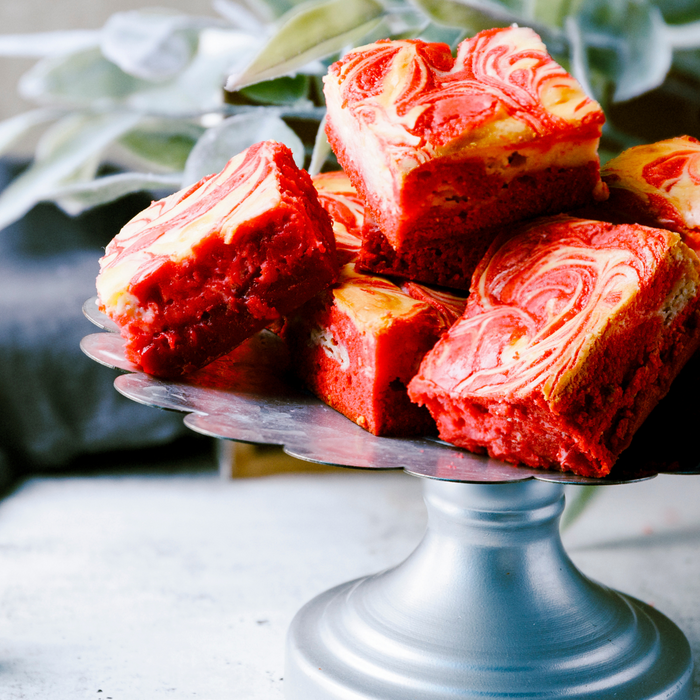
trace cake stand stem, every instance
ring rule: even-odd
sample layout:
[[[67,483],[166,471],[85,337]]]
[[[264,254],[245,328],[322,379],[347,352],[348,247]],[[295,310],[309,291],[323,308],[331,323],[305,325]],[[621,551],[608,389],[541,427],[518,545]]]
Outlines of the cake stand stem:
[[[429,524],[422,542],[404,562],[392,569],[338,586],[310,601],[296,616],[289,630],[284,691],[289,700],[442,700],[458,698],[500,698],[543,699],[690,700],[692,661],[688,642],[680,630],[662,614],[639,601],[595,583],[579,573],[562,547],[558,525],[564,502],[563,485],[534,480],[503,484],[468,484],[427,479],[424,485]]]

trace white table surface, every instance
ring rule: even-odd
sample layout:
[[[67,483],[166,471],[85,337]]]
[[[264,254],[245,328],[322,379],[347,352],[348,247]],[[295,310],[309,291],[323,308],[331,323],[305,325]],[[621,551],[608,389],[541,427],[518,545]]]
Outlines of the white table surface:
[[[397,563],[410,553],[421,537],[425,523],[420,479],[399,473],[344,470],[322,474],[295,474],[234,481],[221,480],[214,468],[197,463],[191,471],[133,471],[30,478],[0,502],[0,699],[5,700],[143,700],[199,698],[206,700],[282,700],[284,637],[293,615],[310,597],[334,585]],[[572,560],[589,576],[656,606],[685,631],[700,666],[700,477],[668,476],[637,484],[605,488],[563,537]],[[700,673],[695,669],[695,697],[700,698]]]

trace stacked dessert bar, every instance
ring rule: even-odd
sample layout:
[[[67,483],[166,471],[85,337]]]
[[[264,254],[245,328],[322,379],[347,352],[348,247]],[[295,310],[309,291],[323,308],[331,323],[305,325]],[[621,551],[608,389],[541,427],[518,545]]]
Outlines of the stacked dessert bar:
[[[696,251],[700,251],[700,142],[693,137],[682,136],[654,143],[637,146],[629,149],[607,163],[601,173],[610,190],[610,196],[601,212],[612,218],[666,228],[680,233],[685,243]]]
[[[476,270],[465,314],[428,354],[408,388],[412,399],[428,406],[437,421],[442,439],[478,452],[487,452],[493,457],[538,467],[566,469],[585,476],[605,476],[653,407],[666,394],[674,377],[699,345],[698,323],[699,261],[674,232],[634,225],[618,225],[563,216],[523,224],[498,237]]]
[[[331,218],[321,205],[308,173],[298,169],[287,146],[265,141],[232,158],[222,172],[159,201],[131,220],[108,246],[101,260],[97,288],[101,309],[119,325],[126,340],[126,356],[146,372],[158,376],[176,376],[193,371],[227,353],[249,337],[302,304],[337,278],[338,268]]]
[[[327,133],[338,159],[365,201],[365,222],[357,265],[362,270],[471,289],[464,315],[427,354],[409,386],[410,399],[429,408],[444,440],[512,462],[604,476],[698,344],[698,260],[674,233],[566,217],[534,218],[596,205],[607,198],[607,186],[600,180],[597,148],[603,121],[602,111],[550,57],[537,36],[530,30],[514,27],[483,32],[461,44],[454,59],[447,47],[415,41],[381,42],[351,52],[331,67],[325,82],[328,108]]]
[[[382,41],[353,51],[331,66],[325,81],[328,138],[338,159],[366,203],[366,219],[359,264],[367,270],[453,287],[468,288],[471,274],[488,247],[496,227],[537,215],[559,213],[606,197],[606,191],[600,180],[597,149],[604,117],[598,104],[587,98],[575,80],[550,58],[538,36],[530,29],[514,27],[484,31],[460,44],[455,59],[447,45],[426,43],[418,40]]]

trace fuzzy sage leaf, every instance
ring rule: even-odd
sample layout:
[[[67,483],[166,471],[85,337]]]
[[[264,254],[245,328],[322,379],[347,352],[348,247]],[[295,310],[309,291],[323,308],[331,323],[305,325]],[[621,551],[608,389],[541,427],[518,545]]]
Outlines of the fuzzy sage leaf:
[[[138,127],[124,135],[118,142],[150,168],[171,171],[183,171],[188,157],[193,147],[205,131],[204,127],[190,121],[184,120],[157,118],[151,118],[142,122]]]
[[[52,109],[38,109],[25,112],[0,122],[0,154],[5,152],[16,143],[19,139],[36,126],[55,120],[62,113]]]
[[[43,157],[35,160],[29,168],[11,182],[0,195],[0,229],[17,220],[48,195],[60,184],[73,175],[85,163],[123,134],[136,126],[139,119],[138,115],[120,112],[100,115],[78,114],[68,117],[54,128],[61,131],[61,138],[46,138]]]
[[[331,153],[331,148],[327,138],[325,130],[326,118],[324,116],[319,125],[315,140],[308,171],[312,177],[320,173],[327,159]]]
[[[592,72],[597,71],[615,85],[613,101],[629,100],[657,87],[663,82],[672,62],[672,49],[664,21],[659,9],[646,0],[583,0],[576,16],[572,17],[569,26],[575,27],[581,38],[581,49],[586,55],[580,64],[588,69],[588,84],[593,84]]]
[[[231,117],[206,131],[192,150],[185,166],[182,185],[186,187],[206,176],[221,171],[225,166],[229,159],[257,142],[268,140],[274,140],[286,144],[292,151],[295,161],[299,167],[303,166],[305,153],[303,144],[298,136],[277,114],[275,110],[262,108]]]
[[[173,192],[179,189],[183,173],[167,174],[154,174],[134,172],[128,172],[101,177],[85,182],[72,183],[54,188],[45,195],[44,199],[53,201],[68,214],[74,216],[79,214],[86,210],[111,201],[128,194],[140,191],[162,191]]]
[[[97,105],[111,106],[148,84],[127,74],[103,56],[98,47],[65,55],[51,56],[40,61],[27,73],[19,81],[19,91],[26,98],[42,104],[85,107]]]
[[[550,52],[557,54],[565,53],[569,48],[564,34],[559,28],[541,21],[532,15],[531,3],[520,2],[520,0],[411,0],[412,3],[420,9],[434,22],[444,26],[461,28],[472,34],[482,30],[497,27],[505,27],[515,23],[523,24],[532,27],[541,37]]]
[[[323,58],[336,52],[360,39],[374,27],[385,13],[383,6],[375,0],[325,0],[321,2],[310,2],[302,4],[285,14],[262,50],[244,71],[230,75],[225,88],[231,91],[259,82],[290,74],[313,60]]]
[[[199,30],[205,26],[213,24],[214,20],[202,20],[168,10],[154,8],[117,13],[111,16],[102,30],[101,49],[105,57],[118,66],[126,73],[135,77],[152,82],[161,82],[175,76],[187,66],[197,51]]]

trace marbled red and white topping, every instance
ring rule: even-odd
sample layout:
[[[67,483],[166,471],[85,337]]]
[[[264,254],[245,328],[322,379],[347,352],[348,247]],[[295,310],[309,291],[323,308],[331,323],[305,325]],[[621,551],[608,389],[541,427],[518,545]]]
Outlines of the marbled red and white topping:
[[[427,302],[411,297],[395,284],[386,278],[357,271],[351,262],[342,268],[338,281],[331,289],[335,304],[345,314],[364,332],[370,330],[375,333],[392,324],[397,319],[409,319],[413,316],[425,313],[429,306]]]
[[[458,170],[461,162],[482,163],[485,177],[496,176],[506,182],[537,171],[588,168],[598,164],[597,149],[604,117],[599,105],[587,97],[573,77],[548,56],[544,45],[532,29],[514,27],[484,31],[461,43],[454,58],[448,45],[417,40],[381,41],[354,50],[332,65],[324,81],[327,109],[326,133],[335,153],[391,245],[398,250],[404,238],[397,222],[422,216],[424,207],[467,207],[468,196],[461,191],[459,182],[450,183],[441,175],[434,184],[430,174],[435,167]],[[420,201],[401,199],[408,181],[419,192],[421,179],[427,177]],[[590,185],[594,199],[604,199],[607,193],[596,174]]]
[[[419,373],[452,395],[468,394],[473,397],[527,398],[537,390],[548,402],[564,391],[598,339],[608,330],[611,319],[635,301],[640,290],[649,286],[660,263],[679,242],[676,234],[656,229],[626,225],[614,226],[610,224],[566,217],[558,217],[527,225],[514,236],[497,240],[475,273],[465,314],[426,359]],[[646,312],[664,315],[663,321],[668,322],[677,309],[662,305]]]
[[[464,293],[460,293],[444,288],[438,288],[411,281],[403,281],[400,286],[402,290],[414,299],[424,301],[430,304],[438,315],[445,331],[452,326],[461,316],[464,312],[467,299]]]
[[[371,130],[395,147],[395,156],[400,158],[402,150],[434,151],[459,140],[461,147],[511,144],[519,139],[564,134],[589,124],[591,133],[598,134],[604,118],[598,104],[586,97],[577,82],[547,54],[545,46],[531,29],[512,27],[484,31],[461,43],[455,59],[446,44],[428,43],[419,40],[383,41],[354,50],[330,67],[325,87],[331,102],[352,114],[358,123]]]
[[[206,177],[191,187],[156,202],[130,221],[110,243],[100,263],[101,270],[97,280],[97,289],[101,304],[119,314],[133,306],[135,300],[130,298],[129,290],[145,279],[166,260],[178,261],[190,256],[202,239],[214,233],[221,236],[226,245],[234,243],[241,224],[258,216],[278,205],[280,201],[273,151],[279,145],[272,142],[261,142],[232,158],[220,173]]]
[[[600,172],[610,189],[612,206],[630,204],[625,195],[631,195],[636,198],[635,206],[640,207],[640,213],[645,220],[641,222],[668,228],[684,234],[684,241],[696,251],[700,250],[700,141],[687,135],[654,143],[637,146],[629,149],[607,163]]]

